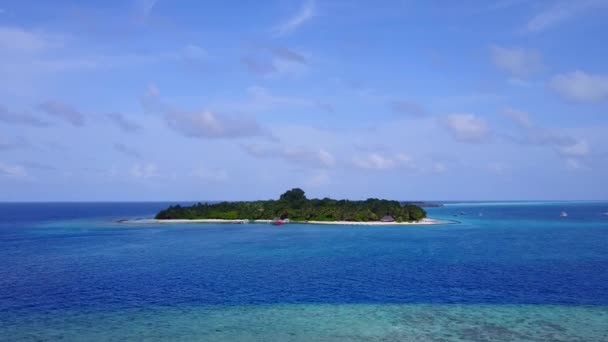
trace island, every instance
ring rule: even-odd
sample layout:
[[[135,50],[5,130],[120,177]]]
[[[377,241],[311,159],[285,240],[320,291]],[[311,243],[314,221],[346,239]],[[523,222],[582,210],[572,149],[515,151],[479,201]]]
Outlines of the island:
[[[159,212],[155,217],[156,222],[206,222],[215,223],[226,222],[233,223],[266,222],[274,223],[279,222],[331,224],[431,224],[437,221],[426,218],[426,211],[418,205],[391,200],[372,198],[360,201],[346,200],[337,200],[328,198],[318,199],[308,199],[302,189],[294,188],[283,193],[278,200],[267,200],[208,203],[199,203],[189,206],[173,205]]]

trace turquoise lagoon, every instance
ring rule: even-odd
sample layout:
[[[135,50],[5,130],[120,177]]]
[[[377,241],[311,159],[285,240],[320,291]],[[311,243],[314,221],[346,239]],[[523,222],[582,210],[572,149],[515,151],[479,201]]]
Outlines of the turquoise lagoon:
[[[460,222],[433,226],[381,227],[290,225],[279,227],[261,224],[241,225],[190,224],[136,225],[117,224],[116,219],[149,217],[167,203],[68,203],[0,204],[0,341],[120,341],[124,340],[279,341],[599,341],[608,340],[608,215],[608,202],[453,203],[441,208],[428,208],[429,216]],[[569,212],[568,218],[560,218],[561,211]]]

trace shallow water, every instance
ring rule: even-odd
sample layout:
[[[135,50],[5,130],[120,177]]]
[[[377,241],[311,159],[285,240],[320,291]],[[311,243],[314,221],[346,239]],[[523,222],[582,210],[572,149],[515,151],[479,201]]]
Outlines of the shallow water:
[[[42,204],[0,204],[0,261],[0,340],[347,340],[486,341],[490,340],[569,341],[608,341],[608,217],[600,215],[608,209],[608,202],[566,203],[521,204],[471,203],[429,209],[430,216],[461,221],[454,225],[393,227],[356,227],[301,225],[286,226],[189,224],[185,225],[117,225],[116,219],[148,217],[166,203]],[[567,219],[558,217],[561,210],[570,213]]]
[[[9,319],[4,335],[12,340],[52,340],[121,341],[125,339],[155,341],[167,340],[184,341],[343,341],[355,340],[376,341],[553,341],[604,341],[608,339],[606,324],[608,320],[608,307],[589,307],[518,305],[351,305],[276,305],[160,308],[97,313],[66,312],[59,314],[31,316],[26,320]]]

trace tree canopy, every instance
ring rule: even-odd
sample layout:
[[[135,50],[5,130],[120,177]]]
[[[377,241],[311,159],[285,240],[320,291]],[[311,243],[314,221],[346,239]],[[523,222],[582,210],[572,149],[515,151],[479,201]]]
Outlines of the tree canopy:
[[[398,201],[372,198],[362,201],[338,200],[328,198],[318,199],[307,199],[303,190],[295,187],[281,195],[278,200],[205,203],[200,203],[187,207],[176,205],[161,211],[156,215],[155,219],[246,219],[255,220],[259,219],[288,218],[294,221],[377,221],[388,214],[398,222],[407,221],[416,221],[426,217],[426,213],[421,207],[411,204],[403,204]]]

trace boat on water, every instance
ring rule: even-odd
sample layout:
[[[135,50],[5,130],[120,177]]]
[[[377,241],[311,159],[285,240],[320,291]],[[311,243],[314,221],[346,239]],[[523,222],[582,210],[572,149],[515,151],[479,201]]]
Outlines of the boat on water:
[[[288,219],[284,219],[276,218],[271,221],[272,226],[273,225],[277,225],[278,226],[289,223],[291,221]]]
[[[560,217],[567,217],[568,216],[567,212],[563,211],[560,213]]]

